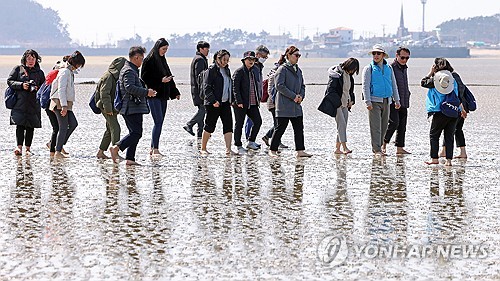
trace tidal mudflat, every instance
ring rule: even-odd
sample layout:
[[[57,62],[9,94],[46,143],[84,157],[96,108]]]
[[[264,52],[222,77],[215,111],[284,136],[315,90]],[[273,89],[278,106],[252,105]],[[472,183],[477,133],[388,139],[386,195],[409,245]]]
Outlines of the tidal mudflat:
[[[77,85],[79,99],[74,110],[80,124],[66,147],[72,157],[62,162],[51,162],[45,145],[51,129],[46,116],[42,113],[43,129],[36,129],[33,149],[35,155],[14,157],[15,131],[8,123],[9,113],[3,106],[0,110],[0,206],[0,279],[4,280],[141,280],[198,280],[202,279],[273,280],[401,279],[444,280],[456,279],[493,280],[500,278],[500,182],[498,178],[500,165],[499,88],[494,79],[473,74],[477,69],[459,61],[454,65],[466,82],[481,84],[471,87],[478,100],[479,111],[471,113],[464,126],[469,160],[454,160],[451,168],[426,166],[429,150],[428,123],[423,105],[425,91],[416,84],[432,61],[414,60],[412,79],[412,106],[409,113],[407,145],[412,155],[397,157],[392,146],[386,159],[373,158],[370,150],[367,114],[361,100],[360,87],[356,87],[358,101],[349,118],[348,139],[352,155],[332,155],[336,132],[334,120],[315,110],[324,92],[324,85],[309,85],[304,99],[306,148],[315,157],[299,160],[293,156],[293,149],[283,150],[280,160],[271,159],[263,151],[236,157],[225,157],[220,125],[208,144],[212,154],[206,158],[199,157],[197,142],[181,128],[194,112],[187,85],[180,85],[182,100],[169,102],[160,148],[165,155],[162,159],[150,159],[148,154],[152,121],[149,115],[145,117],[144,134],[137,151],[138,160],[143,166],[130,168],[94,158],[104,127],[104,119],[89,110],[87,101],[95,85]],[[304,73],[309,82],[325,82],[325,70],[304,60]],[[444,253],[419,257],[425,247],[432,250],[442,246]],[[263,130],[271,126],[270,113],[262,107]],[[174,71],[180,82],[187,81],[186,67]],[[394,252],[395,246],[416,251],[412,255]],[[291,127],[282,141],[293,147]],[[338,61],[330,59],[325,65]],[[2,82],[0,92],[6,88]]]

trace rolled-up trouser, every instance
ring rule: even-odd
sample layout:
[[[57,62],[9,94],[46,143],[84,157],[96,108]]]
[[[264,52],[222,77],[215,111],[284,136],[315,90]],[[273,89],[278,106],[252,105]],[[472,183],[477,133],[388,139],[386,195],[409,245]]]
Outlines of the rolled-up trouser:
[[[121,128],[120,127],[117,117],[118,115],[114,113],[113,115],[109,115],[103,112],[104,113],[102,113],[106,121],[106,130],[104,133],[100,144],[99,149],[104,151],[108,149],[109,145],[111,144],[115,145],[120,139]]]

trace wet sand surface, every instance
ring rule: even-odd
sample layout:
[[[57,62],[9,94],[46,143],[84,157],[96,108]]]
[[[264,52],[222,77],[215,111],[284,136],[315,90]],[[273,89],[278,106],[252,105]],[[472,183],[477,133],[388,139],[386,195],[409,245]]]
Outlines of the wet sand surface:
[[[137,159],[143,166],[129,167],[94,158],[106,123],[102,116],[93,114],[86,104],[96,85],[78,85],[75,112],[79,125],[66,146],[72,157],[60,162],[50,161],[45,144],[49,140],[50,125],[44,111],[42,115],[43,128],[35,130],[33,149],[35,155],[14,157],[15,127],[8,124],[9,113],[2,104],[0,112],[0,241],[0,280],[124,280],[157,279],[197,280],[201,279],[274,280],[400,279],[445,280],[455,279],[490,280],[500,279],[500,222],[499,159],[500,144],[497,76],[500,70],[498,60],[451,60],[466,83],[482,85],[470,87],[478,101],[478,111],[470,114],[464,126],[469,160],[454,160],[451,168],[425,166],[429,151],[428,123],[424,106],[425,91],[416,85],[427,72],[433,60],[416,59],[410,73],[412,105],[409,111],[406,145],[412,155],[397,158],[393,145],[389,146],[389,156],[384,159],[374,158],[371,152],[367,113],[362,103],[360,86],[355,87],[357,103],[349,117],[348,136],[350,155],[333,155],[336,132],[334,120],[316,110],[325,89],[324,85],[308,85],[303,105],[306,149],[316,156],[309,159],[295,159],[293,149],[283,150],[281,159],[273,160],[266,155],[267,149],[237,157],[225,157],[220,123],[209,143],[210,157],[199,157],[197,141],[181,128],[195,112],[187,85],[180,85],[182,100],[169,102],[160,147],[165,156],[160,159],[150,159],[148,154],[152,127],[151,115],[145,116],[144,134],[137,149]],[[405,246],[482,245],[487,249],[487,256],[479,258],[372,258],[368,255],[357,257],[353,249],[354,245],[397,245]],[[345,237],[350,253],[343,263],[325,262],[322,243],[327,235]],[[327,83],[326,68],[342,60],[305,61],[302,66],[307,83]],[[171,66],[179,84],[188,81],[188,67],[180,64]],[[261,109],[263,125],[257,142],[271,125],[271,116],[264,105]],[[104,71],[105,64],[90,66],[80,75],[94,78]],[[290,126],[282,141],[293,148],[293,134]],[[121,116],[122,137],[127,131]],[[231,70],[239,66],[234,58]],[[0,92],[4,91],[6,83],[0,83]],[[492,70],[484,71],[485,63]]]

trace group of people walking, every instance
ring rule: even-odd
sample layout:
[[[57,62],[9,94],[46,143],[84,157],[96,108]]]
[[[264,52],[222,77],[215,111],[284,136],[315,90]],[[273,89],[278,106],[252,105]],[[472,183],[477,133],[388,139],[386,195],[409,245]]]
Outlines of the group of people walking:
[[[183,127],[185,131],[201,140],[200,155],[205,156],[210,154],[207,147],[219,119],[222,123],[226,155],[241,155],[249,150],[259,150],[262,146],[256,142],[262,123],[259,105],[265,101],[273,119],[273,125],[262,138],[263,142],[270,147],[268,154],[272,157],[280,157],[280,149],[287,147],[280,141],[289,123],[293,126],[296,157],[312,157],[305,151],[302,101],[305,97],[305,86],[302,71],[298,64],[301,54],[297,47],[289,46],[267,73],[262,73],[270,51],[263,45],[257,47],[255,51],[246,51],[241,58],[241,64],[232,75],[228,65],[231,54],[223,49],[216,51],[210,64],[208,58],[210,43],[200,41],[191,64],[190,77],[192,101],[197,110],[194,116]],[[181,98],[169,66],[165,57],[169,47],[168,41],[160,37],[147,55],[144,47],[136,46],[130,48],[128,60],[121,57],[114,59],[97,84],[94,100],[106,122],[106,128],[96,156],[101,159],[125,160],[127,165],[138,165],[135,160],[136,148],[143,133],[143,115],[151,112],[153,124],[150,156],[161,156],[159,144],[168,101]],[[78,123],[73,111],[73,104],[75,100],[74,75],[85,65],[85,57],[77,51],[58,62],[46,77],[40,67],[41,58],[35,50],[27,50],[23,55],[20,65],[13,69],[7,81],[10,88],[17,92],[17,101],[11,112],[10,123],[16,126],[17,146],[14,153],[22,156],[23,145],[30,154],[34,128],[41,128],[40,99],[36,94],[43,84],[51,84],[50,103],[45,110],[53,128],[51,139],[47,144],[52,156],[59,158],[68,157],[64,147]],[[387,155],[387,145],[395,133],[396,154],[410,154],[405,148],[405,136],[410,96],[407,73],[410,50],[402,47],[397,50],[395,59],[391,64],[387,62],[388,55],[382,45],[375,45],[370,52],[374,59],[362,69],[362,95],[368,112],[372,151],[375,156],[381,157]],[[440,105],[448,94],[455,94],[463,102],[465,85],[446,59],[437,57],[430,71],[422,80],[421,86],[428,88],[426,106],[432,121],[430,132],[431,159],[427,164],[437,164],[440,156],[446,157],[445,165],[451,165],[454,135],[461,150],[459,157],[466,158],[465,141],[462,129],[468,110],[464,102],[459,105],[460,117],[450,117],[442,113]],[[355,102],[353,75],[359,73],[360,68],[358,59],[350,58],[328,70],[328,84],[324,98],[319,109],[335,118],[337,125],[335,154],[348,154],[353,152],[347,146],[347,126],[349,113]],[[118,120],[118,114],[122,115],[129,131],[127,135],[120,139],[121,130]],[[444,130],[444,146],[439,154],[439,137]],[[248,142],[245,147],[241,141],[244,134]],[[118,152],[126,150],[125,159]],[[238,149],[233,151],[232,144]],[[109,149],[110,157],[105,154]]]

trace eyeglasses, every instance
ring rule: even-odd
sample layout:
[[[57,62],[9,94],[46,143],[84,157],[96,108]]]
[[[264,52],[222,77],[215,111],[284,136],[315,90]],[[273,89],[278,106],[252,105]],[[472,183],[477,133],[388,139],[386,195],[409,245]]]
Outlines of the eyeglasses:
[[[302,57],[301,56],[301,54],[291,54],[297,57],[298,58]]]
[[[381,55],[385,53],[382,52],[375,51],[371,53],[373,54],[371,55]]]
[[[405,60],[407,60],[411,57],[407,56],[400,56],[400,59]]]

